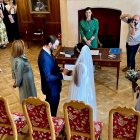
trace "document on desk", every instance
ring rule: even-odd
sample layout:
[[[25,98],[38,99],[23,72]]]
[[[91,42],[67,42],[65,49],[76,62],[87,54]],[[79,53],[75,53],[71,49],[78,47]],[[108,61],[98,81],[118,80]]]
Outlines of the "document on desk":
[[[99,50],[89,50],[91,51],[91,55],[99,55]]]
[[[75,65],[69,64],[65,64],[65,66],[64,67],[69,70],[72,70],[73,71]],[[63,78],[65,80],[71,81],[72,79],[72,75],[70,76],[65,75]]]

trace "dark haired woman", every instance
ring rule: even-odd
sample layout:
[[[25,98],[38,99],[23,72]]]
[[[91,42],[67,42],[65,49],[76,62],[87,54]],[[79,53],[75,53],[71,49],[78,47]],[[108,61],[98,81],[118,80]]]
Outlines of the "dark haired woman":
[[[17,11],[17,5],[15,1],[16,0],[8,0],[8,4],[6,6],[6,10],[8,11],[9,15],[8,14],[10,22],[9,24],[9,28],[8,26],[9,29],[9,32],[8,37],[9,41],[13,41],[19,39],[20,37],[18,24]]]
[[[24,52],[25,48],[24,42],[21,40],[16,40],[12,43],[11,60],[12,72],[12,76],[14,80],[13,88],[14,86],[14,88],[18,87],[19,89],[20,103],[22,103],[22,100],[25,99],[26,99],[31,96],[36,97],[37,95],[35,86],[34,82],[34,78],[31,66]]]
[[[98,43],[97,39],[99,26],[98,21],[97,19],[93,18],[92,13],[92,9],[89,7],[88,6],[85,10],[85,17],[84,19],[80,21],[80,33],[82,41],[84,44],[89,46],[89,48],[96,48],[98,47]]]

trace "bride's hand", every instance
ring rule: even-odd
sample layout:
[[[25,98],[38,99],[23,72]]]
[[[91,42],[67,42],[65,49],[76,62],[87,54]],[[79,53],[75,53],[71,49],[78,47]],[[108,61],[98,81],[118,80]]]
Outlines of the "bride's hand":
[[[69,70],[67,74],[69,76],[73,75],[72,74],[72,70]]]
[[[68,69],[64,68],[63,70],[63,74],[66,75],[68,75],[66,74],[70,71]]]

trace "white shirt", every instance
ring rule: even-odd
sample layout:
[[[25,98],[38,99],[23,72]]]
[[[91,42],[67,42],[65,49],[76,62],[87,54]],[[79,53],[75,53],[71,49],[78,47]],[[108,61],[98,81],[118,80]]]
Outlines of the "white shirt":
[[[140,42],[140,22],[138,22],[138,23],[135,28],[136,28],[135,31],[136,29],[135,35],[131,36],[133,35],[131,35],[132,29],[133,28],[129,27],[129,32],[127,37],[127,41],[128,45],[131,45],[129,46],[133,45],[132,46],[135,45],[139,44]]]
[[[45,50],[50,56],[51,54],[50,50],[44,47],[43,46],[43,50]]]

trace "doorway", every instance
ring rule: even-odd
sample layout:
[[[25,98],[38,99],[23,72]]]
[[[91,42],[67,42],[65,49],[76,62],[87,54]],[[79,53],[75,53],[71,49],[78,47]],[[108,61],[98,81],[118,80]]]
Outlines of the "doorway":
[[[119,48],[120,44],[120,35],[121,23],[120,16],[122,12],[120,10],[105,8],[92,8],[93,17],[97,18],[99,22],[99,30],[98,37],[100,41],[103,45],[104,48]],[[84,17],[85,13],[84,9],[78,11],[78,24]]]

